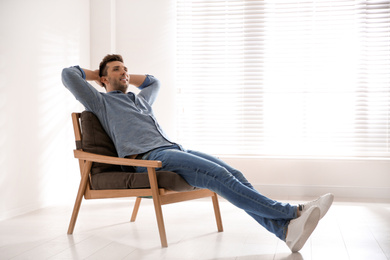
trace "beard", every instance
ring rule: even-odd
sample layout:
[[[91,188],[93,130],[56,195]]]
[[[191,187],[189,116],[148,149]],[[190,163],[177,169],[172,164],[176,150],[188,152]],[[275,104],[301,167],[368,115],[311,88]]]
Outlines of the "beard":
[[[113,88],[114,90],[118,90],[124,93],[126,93],[128,88],[129,83],[127,81],[126,83],[122,82],[118,79],[114,79],[108,78],[108,80],[110,84]]]

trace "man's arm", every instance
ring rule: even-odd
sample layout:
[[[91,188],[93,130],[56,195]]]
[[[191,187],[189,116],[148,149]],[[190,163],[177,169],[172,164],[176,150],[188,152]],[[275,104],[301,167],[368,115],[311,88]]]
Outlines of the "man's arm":
[[[93,81],[100,80],[99,74],[99,70],[94,70],[94,71],[83,68],[81,69],[84,71],[85,75],[87,81]]]
[[[158,79],[151,75],[146,75],[146,77],[142,84],[139,86],[137,87],[142,91],[138,94],[141,98],[142,97],[151,105],[152,105],[157,97],[160,87],[160,83]]]
[[[93,71],[88,69],[82,68],[85,74],[85,79],[88,81],[95,81],[99,86],[103,87],[103,85],[100,78],[99,74],[99,70],[93,70]]]
[[[138,88],[140,86],[143,84],[146,78],[146,75],[139,75],[133,74],[129,74],[130,78],[129,84],[133,85]]]
[[[92,71],[82,69],[78,66],[75,66],[63,69],[62,74],[62,81],[64,85],[76,98],[79,101],[85,106],[87,110],[92,111],[97,111],[100,109],[102,100],[101,93],[95,89],[92,85],[91,85],[85,80],[92,80],[96,77],[96,73]]]

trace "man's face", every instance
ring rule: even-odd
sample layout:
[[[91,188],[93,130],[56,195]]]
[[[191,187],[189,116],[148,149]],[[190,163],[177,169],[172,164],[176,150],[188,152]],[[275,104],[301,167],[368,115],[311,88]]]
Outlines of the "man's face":
[[[129,80],[130,78],[128,73],[127,72],[127,68],[122,62],[118,61],[115,61],[107,63],[107,76],[103,76],[105,85],[106,83],[107,92],[113,91],[116,90],[123,91],[121,92],[126,93],[129,84]]]

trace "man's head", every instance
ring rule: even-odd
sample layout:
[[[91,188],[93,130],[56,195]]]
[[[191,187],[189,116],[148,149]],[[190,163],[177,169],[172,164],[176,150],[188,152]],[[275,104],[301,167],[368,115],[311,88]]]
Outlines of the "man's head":
[[[127,72],[127,67],[125,67],[122,56],[116,54],[112,54],[104,57],[102,61],[99,66],[99,74],[101,82],[108,92],[115,90],[118,90],[126,93],[129,82],[129,76]]]

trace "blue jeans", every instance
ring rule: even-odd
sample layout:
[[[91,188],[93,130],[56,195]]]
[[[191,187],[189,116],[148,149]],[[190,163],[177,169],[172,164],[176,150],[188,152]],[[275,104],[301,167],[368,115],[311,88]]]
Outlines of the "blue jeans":
[[[192,186],[202,188],[206,188],[215,192],[239,208],[243,209],[261,225],[285,242],[287,228],[290,220],[297,217],[297,206],[293,206],[287,203],[283,203],[272,200],[264,196],[254,189],[242,173],[228,165],[219,159],[209,155],[200,152],[189,150],[185,150],[177,145],[157,148],[146,154],[142,159],[156,160],[161,161],[163,166],[157,170],[171,171],[175,172],[181,176]],[[147,168],[141,167],[137,167],[137,172],[145,172]]]

